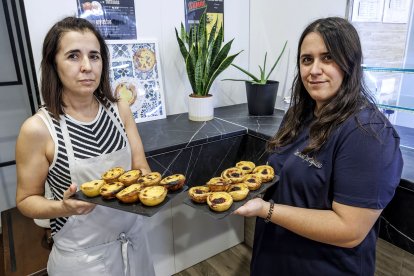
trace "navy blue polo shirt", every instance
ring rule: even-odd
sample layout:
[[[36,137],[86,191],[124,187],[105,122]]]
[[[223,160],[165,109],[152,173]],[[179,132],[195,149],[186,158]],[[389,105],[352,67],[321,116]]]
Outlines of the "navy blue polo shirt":
[[[400,180],[403,163],[399,146],[399,137],[395,130],[385,117],[371,117],[373,110],[363,109],[357,116],[363,127],[358,126],[355,117],[350,117],[333,132],[315,159],[300,153],[308,145],[310,120],[294,142],[286,146],[278,153],[272,154],[269,158],[269,163],[274,169],[280,180],[276,188],[267,190],[264,200],[273,199],[276,203],[299,207],[324,210],[331,210],[333,201],[352,206],[375,209],[383,209],[392,198]],[[375,267],[375,250],[378,234],[379,220],[375,224],[361,244],[350,249],[317,242],[303,237],[272,223],[264,224],[263,219],[257,218],[251,269],[251,275],[336,275],[374,275]],[[277,214],[277,208],[273,211]]]

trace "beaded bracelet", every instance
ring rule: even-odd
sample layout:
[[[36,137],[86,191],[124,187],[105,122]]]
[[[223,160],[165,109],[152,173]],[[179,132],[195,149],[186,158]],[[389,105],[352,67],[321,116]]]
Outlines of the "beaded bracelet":
[[[274,206],[274,201],[271,199],[269,200],[270,206],[267,216],[264,221],[266,223],[270,222],[271,217],[273,212]]]

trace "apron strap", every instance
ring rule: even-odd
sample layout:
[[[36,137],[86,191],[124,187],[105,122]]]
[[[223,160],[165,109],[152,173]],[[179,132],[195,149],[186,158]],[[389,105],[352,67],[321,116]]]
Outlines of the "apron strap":
[[[118,240],[121,242],[121,251],[123,263],[124,271],[124,275],[127,276],[128,274],[129,267],[128,254],[128,245],[130,245],[131,244],[125,233],[121,233],[119,236]]]

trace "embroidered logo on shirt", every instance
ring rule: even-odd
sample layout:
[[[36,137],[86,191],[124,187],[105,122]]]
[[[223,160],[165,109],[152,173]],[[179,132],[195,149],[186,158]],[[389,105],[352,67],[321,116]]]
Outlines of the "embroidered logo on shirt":
[[[318,161],[314,158],[309,156],[306,154],[304,154],[298,150],[293,154],[299,157],[306,162],[309,163],[309,166],[313,166],[312,165],[318,168],[322,168],[322,163]]]

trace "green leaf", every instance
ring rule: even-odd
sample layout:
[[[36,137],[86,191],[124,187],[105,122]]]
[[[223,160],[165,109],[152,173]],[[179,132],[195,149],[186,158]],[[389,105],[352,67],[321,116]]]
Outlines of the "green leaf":
[[[209,48],[210,46],[214,41],[216,33],[218,21],[218,19],[217,19],[210,32],[208,43]]]
[[[195,78],[196,90],[194,91],[193,92],[197,94],[202,94],[204,85],[203,82],[203,60],[204,59],[200,58],[196,61],[195,72]]]
[[[185,30],[185,28],[182,22],[181,24],[180,33],[180,37],[184,43],[188,42],[188,36]],[[177,30],[176,31],[177,33]]]
[[[260,81],[263,81],[265,73],[263,68],[259,65],[260,77]]]
[[[176,36],[179,46],[180,51],[184,59],[185,60],[186,60],[188,55],[188,51],[184,43],[180,37],[178,36],[178,32],[176,28],[175,30]]]
[[[225,44],[214,59],[213,64],[212,62],[210,75],[211,77],[211,73],[215,71],[223,61],[228,55],[229,51],[230,51],[231,45],[234,39],[232,39],[232,40]]]
[[[272,67],[265,80],[267,81],[269,78],[274,69],[278,63],[285,50],[287,43],[287,41],[286,41],[283,48],[276,61]]]
[[[257,82],[261,81],[258,78],[251,73],[244,69],[240,67],[235,64],[232,64],[232,66],[233,66],[241,71],[247,75],[255,81]]]
[[[194,47],[191,47],[189,54],[186,60],[186,69],[188,78],[190,82],[192,88],[194,94],[196,90],[195,75],[195,65],[196,61],[194,57]]]
[[[215,39],[213,43],[213,47],[212,52],[211,54],[213,58],[216,57],[219,52],[220,51],[223,39],[223,29],[224,28],[220,27],[216,38]]]
[[[240,51],[239,53],[229,56],[222,61],[221,63],[211,76],[208,81],[207,87],[206,87],[205,91],[207,91],[206,95],[207,94],[213,82],[217,77],[220,73],[230,66],[235,58],[242,52]]]
[[[265,55],[263,67],[263,71],[261,72],[262,74],[260,78],[262,81],[264,78],[264,77],[266,69],[267,54],[267,53],[266,51]]]

